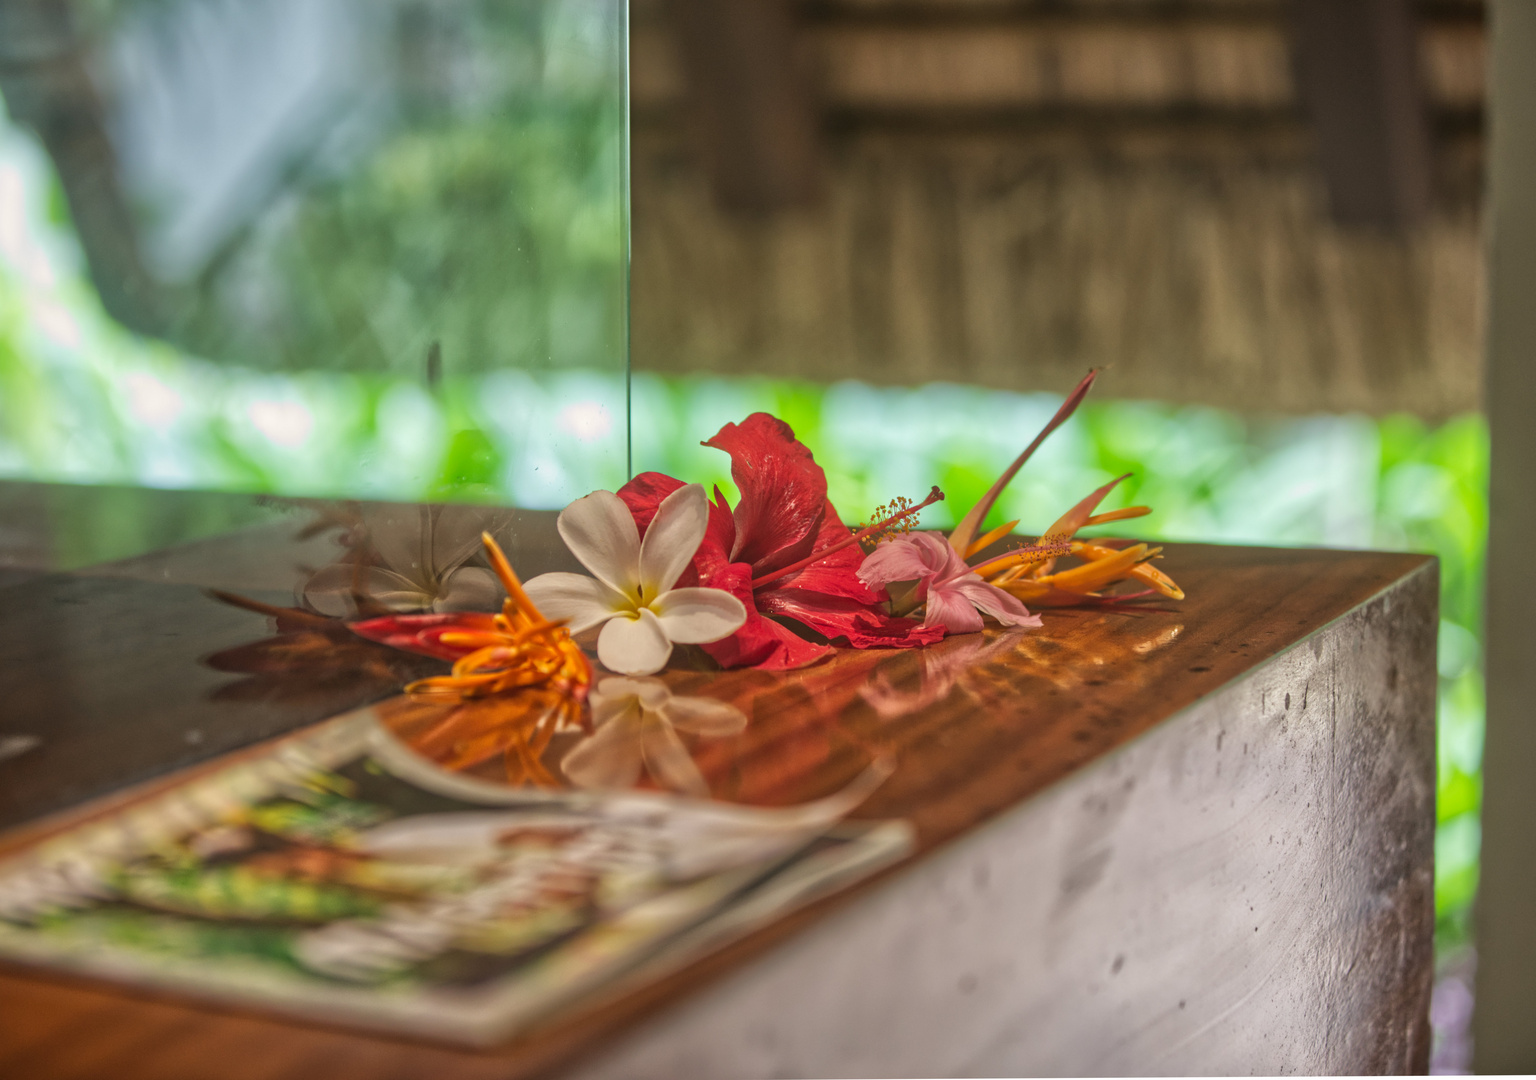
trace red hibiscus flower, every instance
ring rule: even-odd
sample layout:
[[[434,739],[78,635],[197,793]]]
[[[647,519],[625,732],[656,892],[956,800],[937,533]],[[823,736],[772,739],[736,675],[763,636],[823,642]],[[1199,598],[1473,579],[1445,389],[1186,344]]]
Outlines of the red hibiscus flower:
[[[842,639],[855,648],[910,647],[942,639],[943,627],[925,628],[915,620],[892,617],[880,605],[888,598],[856,577],[865,556],[828,498],[825,474],[786,423],[766,413],[755,413],[739,424],[728,424],[703,444],[728,452],[732,459],[732,476],[742,496],[733,511],[717,488],[705,538],[679,585],[698,585],[730,591],[748,607],[747,623],[726,639],[700,646],[725,667],[749,666],[776,670],[803,666],[831,653],[831,646],[806,639],[780,620],[792,621],[828,640]],[[643,535],[662,499],[683,485],[680,480],[658,473],[643,473],[616,493],[629,507]]]

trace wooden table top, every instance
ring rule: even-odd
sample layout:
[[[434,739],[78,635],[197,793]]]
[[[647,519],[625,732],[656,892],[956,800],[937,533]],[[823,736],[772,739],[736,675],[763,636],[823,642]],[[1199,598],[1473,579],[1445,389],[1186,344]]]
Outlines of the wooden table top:
[[[668,671],[673,692],[714,695],[738,704],[751,720],[738,735],[693,741],[688,748],[713,797],[760,805],[785,805],[837,790],[879,757],[896,769],[853,817],[909,820],[918,834],[915,859],[1125,743],[1314,632],[1407,575],[1432,569],[1432,559],[1415,554],[1170,545],[1163,567],[1187,590],[1188,600],[1124,612],[1047,610],[1042,629],[960,636],[923,651],[843,651],[827,663],[792,673]],[[29,663],[0,665],[0,735],[58,718],[41,748],[0,764],[0,819],[23,825],[0,837],[2,851],[80,815],[38,817],[61,808],[52,788],[65,783],[74,802],[315,721],[341,707],[387,695],[408,672],[364,663],[346,677],[314,671],[287,684],[210,671],[198,661],[210,651],[264,636],[266,620],[210,601],[195,586],[68,575],[0,582],[0,656],[24,655]],[[900,865],[829,899],[813,904],[647,987],[566,1013],[510,1045],[481,1053],[304,1024],[7,968],[0,972],[0,1076],[247,1077],[516,1077],[548,1071],[682,994],[691,993],[902,869]]]

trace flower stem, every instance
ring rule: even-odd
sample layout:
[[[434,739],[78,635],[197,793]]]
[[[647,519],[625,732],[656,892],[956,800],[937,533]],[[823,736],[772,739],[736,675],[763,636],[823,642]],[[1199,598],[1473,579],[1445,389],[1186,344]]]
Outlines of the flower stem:
[[[886,519],[871,524],[853,533],[846,538],[810,555],[801,560],[752,580],[750,585],[754,590],[768,583],[803,569],[873,534],[889,528],[893,524],[917,513],[926,507],[945,498],[944,493],[935,485],[923,501]]]

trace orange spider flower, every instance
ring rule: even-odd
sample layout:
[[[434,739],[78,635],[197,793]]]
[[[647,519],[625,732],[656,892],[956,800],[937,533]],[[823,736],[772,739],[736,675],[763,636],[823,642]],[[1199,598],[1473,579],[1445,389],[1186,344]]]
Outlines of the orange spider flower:
[[[1084,541],[1073,538],[1083,527],[1144,516],[1152,511],[1146,506],[1135,506],[1095,515],[1099,503],[1127,476],[1122,476],[1091,493],[1053,525],[1036,545],[1003,554],[971,567],[983,580],[1004,590],[1022,602],[1039,606],[1113,604],[1156,594],[1180,601],[1185,594],[1170,578],[1149,564],[1160,555],[1161,548],[1110,540]],[[978,537],[978,530],[1004,489],[1046,437],[1069,418],[1085,398],[1098,374],[1097,368],[1089,372],[1038,435],[964,517],[949,538],[952,548],[967,561],[994,543],[1009,535],[1019,522],[1011,521]],[[1129,579],[1146,587],[1130,594],[1105,595],[1104,590]],[[1056,571],[1057,557],[1068,553],[1082,560],[1082,565]]]
[[[436,642],[447,648],[472,650],[455,661],[452,674],[419,680],[405,687],[408,694],[427,696],[446,695],[458,699],[489,696],[517,690],[542,689],[556,691],[570,700],[573,712],[578,714],[592,681],[592,665],[561,621],[548,621],[523,591],[522,585],[496,541],[486,532],[481,537],[491,564],[507,593],[501,613],[488,619],[463,620],[460,629],[450,626],[435,633]]]
[[[1181,601],[1185,595],[1173,580],[1150,564],[1163,549],[1142,543],[1129,544],[1115,540],[1076,540],[1075,533],[1086,526],[1145,516],[1151,508],[1139,505],[1099,514],[1092,513],[1113,488],[1127,477],[1122,476],[1099,488],[1066,513],[1048,531],[1041,544],[1002,554],[972,568],[985,580],[1026,603],[1038,606],[1065,606],[1085,604],[1109,604],[1155,595]],[[1018,522],[1011,522],[971,542],[966,555],[974,555],[1009,532]],[[1138,592],[1107,595],[1102,591],[1124,581],[1132,581],[1145,587]],[[1079,558],[1083,563],[1064,570],[1056,570],[1057,559],[1066,553]]]
[[[549,621],[530,600],[502,551],[489,534],[481,535],[491,566],[507,592],[500,614],[426,615],[390,616],[352,624],[355,633],[397,647],[455,660],[451,674],[421,679],[406,686],[406,693],[421,704],[443,703],[456,706],[433,722],[411,724],[409,733],[396,727],[414,749],[449,769],[466,769],[499,753],[506,754],[509,777],[543,783],[555,782],[538,760],[554,733],[577,726],[594,677],[591,663],[561,621]]]

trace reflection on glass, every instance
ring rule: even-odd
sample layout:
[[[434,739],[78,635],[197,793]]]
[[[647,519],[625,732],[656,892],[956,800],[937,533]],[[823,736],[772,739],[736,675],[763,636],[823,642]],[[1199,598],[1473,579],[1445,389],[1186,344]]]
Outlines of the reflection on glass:
[[[340,529],[341,557],[310,574],[300,590],[304,605],[329,616],[373,615],[397,612],[495,611],[502,598],[501,587],[490,569],[480,564],[483,533],[496,533],[511,526],[512,511],[460,505],[409,505],[370,503],[327,507],[305,531],[313,534]]]
[[[0,282],[0,369],[9,391],[0,418],[0,470],[14,475],[207,483],[207,459],[221,463],[220,487],[460,499],[506,497],[531,505],[559,505],[596,480],[622,483],[627,445],[624,136],[625,5],[619,0],[111,0],[101,3],[59,1],[0,10]],[[157,431],[162,453],[122,437],[124,429]],[[128,442],[151,461],[121,461]]]

